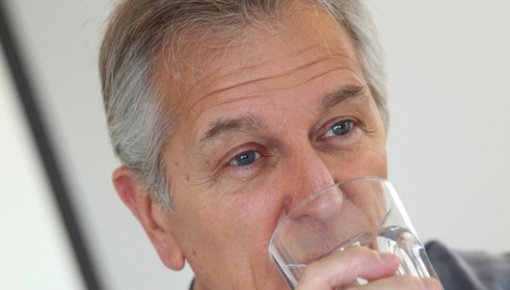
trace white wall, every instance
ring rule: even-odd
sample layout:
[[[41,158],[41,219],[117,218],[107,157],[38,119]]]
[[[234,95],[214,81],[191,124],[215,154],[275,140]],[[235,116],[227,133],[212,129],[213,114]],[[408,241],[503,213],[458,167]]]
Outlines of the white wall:
[[[420,1],[399,0],[383,1],[371,0],[370,4],[378,25],[388,61],[391,125],[389,137],[390,175],[402,195],[408,211],[423,239],[438,238],[457,248],[489,250],[496,253],[510,250],[510,234],[506,229],[510,228],[510,188],[506,185],[510,179],[510,79],[510,2],[502,0],[496,1],[442,1],[438,0]]]
[[[67,236],[43,168],[38,156],[21,104],[17,99],[17,94],[2,50],[0,45],[0,185],[0,289],[33,290],[53,290],[57,289],[76,290],[84,289],[78,268],[73,259],[72,249],[68,241]]]
[[[505,210],[510,202],[510,193],[505,181],[510,177],[510,113],[510,98],[506,85],[510,84],[510,58],[507,54],[510,49],[510,1],[439,1],[369,0],[376,19],[388,59],[391,123],[388,146],[391,178],[400,192],[416,227],[424,239],[439,239],[454,247],[498,252],[510,250],[510,234],[505,231],[510,225],[510,211]],[[116,197],[110,181],[111,171],[116,165],[107,139],[96,68],[98,46],[111,5],[110,0],[57,0],[19,1],[9,0],[8,3],[27,57],[60,158],[89,241],[107,289],[115,290],[156,289],[186,289],[191,277],[189,269],[176,275],[162,266],[140,227]]]

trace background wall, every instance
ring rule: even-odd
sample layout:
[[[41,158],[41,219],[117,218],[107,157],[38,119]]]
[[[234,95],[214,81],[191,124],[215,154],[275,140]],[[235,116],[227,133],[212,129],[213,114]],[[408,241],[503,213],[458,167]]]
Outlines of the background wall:
[[[373,12],[386,51],[389,77],[391,124],[388,145],[391,178],[399,191],[422,239],[439,239],[455,248],[476,249],[497,253],[510,250],[510,213],[507,209],[510,202],[510,192],[506,182],[510,177],[510,94],[506,88],[510,81],[510,56],[510,2],[502,0],[487,1],[437,0],[425,1],[395,0],[379,1],[371,0],[367,2]],[[192,275],[188,267],[182,273],[173,273],[163,267],[141,228],[116,196],[110,181],[111,171],[117,164],[109,145],[102,108],[96,65],[99,43],[114,1],[104,0],[48,0],[20,1],[8,0],[6,4],[39,97],[61,165],[68,181],[74,202],[105,289],[117,290],[162,289],[187,289]]]
[[[510,189],[506,184],[510,177],[510,93],[508,89],[510,82],[510,2],[501,0],[489,1],[395,1],[374,1],[369,2],[376,20],[387,56],[391,119],[389,142],[390,176],[400,193],[418,231],[424,239],[438,238],[457,248],[466,249],[481,249],[496,253],[510,250],[510,234],[507,230],[510,226]]]
[[[0,130],[1,134],[0,157],[0,187],[2,191],[0,197],[0,289],[32,290],[30,289],[47,290],[63,289],[70,290],[78,290],[85,289],[81,283],[79,272],[74,260],[72,249],[68,243],[65,230],[56,205],[53,201],[50,187],[45,177],[44,168],[38,158],[34,143],[20,103],[17,100],[17,96],[7,64],[0,46]]]

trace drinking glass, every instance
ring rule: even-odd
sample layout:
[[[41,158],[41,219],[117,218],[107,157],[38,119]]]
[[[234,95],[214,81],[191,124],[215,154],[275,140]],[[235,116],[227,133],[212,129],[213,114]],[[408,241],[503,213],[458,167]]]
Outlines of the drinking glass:
[[[395,275],[402,275],[407,274],[422,278],[429,277],[437,278],[436,274],[400,200],[396,191],[390,182],[382,178],[376,177],[357,177],[334,184],[310,196],[301,202],[281,219],[270,241],[269,254],[285,277],[289,285],[293,290],[308,265],[336,251],[342,251],[349,247],[362,246],[381,252],[392,253],[398,257],[400,265]],[[367,282],[358,277],[357,283],[362,285]]]

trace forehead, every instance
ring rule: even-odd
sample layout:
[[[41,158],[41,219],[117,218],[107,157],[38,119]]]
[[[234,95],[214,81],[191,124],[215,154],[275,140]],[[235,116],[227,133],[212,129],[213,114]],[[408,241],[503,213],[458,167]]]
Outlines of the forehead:
[[[208,36],[192,40],[182,55],[178,73],[170,73],[165,60],[161,61],[157,74],[157,81],[166,94],[165,99],[182,115],[172,120],[198,119],[205,109],[238,100],[256,94],[265,94],[264,90],[274,91],[286,87],[298,86],[314,77],[318,77],[342,66],[360,83],[365,83],[363,74],[352,39],[344,27],[339,24],[325,12],[316,8],[300,7],[276,22],[265,25],[248,26],[238,30],[233,34],[223,33],[219,36]]]

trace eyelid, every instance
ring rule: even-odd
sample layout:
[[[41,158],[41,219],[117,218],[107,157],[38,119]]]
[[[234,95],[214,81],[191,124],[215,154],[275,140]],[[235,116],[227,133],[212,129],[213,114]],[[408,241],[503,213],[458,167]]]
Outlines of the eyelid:
[[[254,170],[255,167],[260,166],[262,162],[267,162],[266,158],[273,156],[268,150],[264,150],[265,146],[255,143],[249,143],[247,144],[241,145],[232,150],[226,154],[222,162],[221,170],[227,170],[234,174]],[[251,151],[257,152],[261,156],[253,162],[249,164],[245,165],[235,165],[230,163],[239,155]]]
[[[356,130],[359,126],[360,128],[360,123],[356,118],[350,117],[341,117],[332,120],[326,123],[322,126],[320,127],[318,136],[315,140],[319,141],[323,140],[327,138],[339,138],[344,137],[350,135],[351,131]],[[334,124],[345,121],[350,121],[354,124],[350,132],[345,135],[340,136],[330,137],[325,136],[328,131],[329,131]]]
[[[259,151],[253,150],[246,150],[248,151],[244,151],[236,155],[233,158],[232,157],[228,163],[229,165],[236,166],[247,166],[254,163],[263,156],[262,155]],[[255,153],[256,155],[254,161],[248,164],[242,165],[237,165],[233,163],[236,163],[236,159],[242,155],[245,155],[249,153]]]

